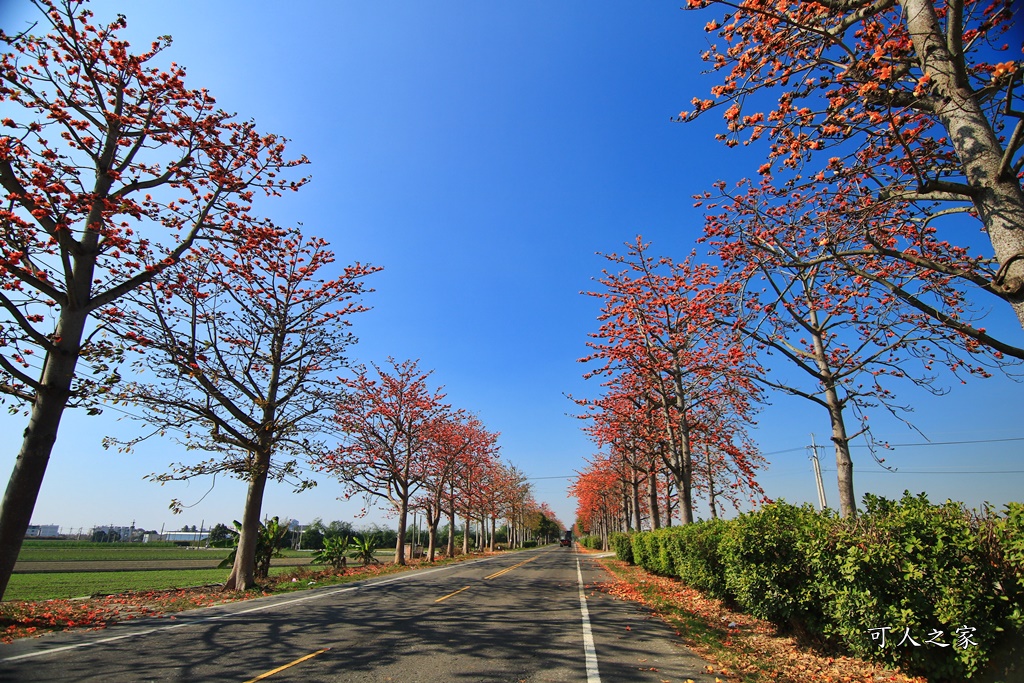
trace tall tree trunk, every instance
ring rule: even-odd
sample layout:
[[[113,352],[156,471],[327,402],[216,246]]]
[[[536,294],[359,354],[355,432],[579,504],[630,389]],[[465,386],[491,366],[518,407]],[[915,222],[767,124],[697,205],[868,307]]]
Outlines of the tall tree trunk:
[[[671,472],[667,471],[665,473],[666,503],[665,527],[671,527],[673,523],[672,500],[672,490],[673,480]]]
[[[470,521],[469,514],[467,511],[464,521],[463,548],[462,550],[463,554],[469,554],[470,532]]]
[[[630,504],[629,495],[624,483],[622,483],[620,487],[621,491],[621,499],[623,523],[623,531],[629,531],[633,524],[633,515]]]
[[[448,558],[454,558],[456,551],[455,544],[456,522],[456,516],[454,498],[454,487],[450,490],[452,503],[448,509],[448,524],[449,528],[446,551]]]
[[[711,519],[717,519],[718,517],[716,503],[716,497],[714,479],[714,470],[712,462],[712,457],[709,449],[706,454],[708,485],[708,493]]]
[[[247,495],[243,513],[241,529],[232,570],[225,583],[223,590],[228,591],[234,590],[243,591],[255,586],[255,553],[260,532],[259,528],[262,506],[269,469],[270,455],[267,451],[253,455],[255,460],[254,473],[247,490]]]
[[[856,501],[853,482],[853,468],[848,439],[843,416],[843,406],[834,387],[826,388],[826,401],[828,407],[832,430],[832,440],[835,445],[837,472],[837,482],[839,491],[840,513],[843,518],[856,516]]]
[[[825,403],[829,414],[832,432],[832,440],[835,446],[841,518],[856,517],[856,502],[853,483],[853,467],[849,449],[849,441],[843,416],[844,403],[839,397],[836,382],[826,354],[817,312],[808,297],[809,310],[815,359],[818,370],[818,379],[825,388]],[[810,286],[804,282],[805,292]]]
[[[661,528],[659,504],[656,472],[653,465],[648,475],[649,495],[649,505],[651,513],[651,523],[652,529],[657,529]]]
[[[23,433],[23,442],[19,452],[0,507],[0,598],[3,597],[28,528],[58,431],[63,412],[70,397],[87,316],[85,312],[62,308],[55,335],[59,340],[56,344],[56,350],[46,355],[40,381],[41,387],[36,393],[27,427]]]
[[[1006,268],[1002,289],[1024,327],[1024,197],[1019,182],[1011,168],[999,174],[1005,150],[963,72],[960,56],[953,54],[947,41],[933,0],[900,0],[915,53],[923,72],[930,76],[937,93],[938,119],[949,134],[949,140],[960,160],[967,182],[975,191],[973,203],[985,227],[1000,265]],[[947,17],[946,21],[961,20],[963,16]],[[964,12],[962,4],[951,11]]]
[[[634,470],[631,476],[630,487],[631,503],[635,516],[634,523],[635,531],[639,532],[642,531],[642,520],[640,498],[640,486],[636,471]]]
[[[677,372],[674,377],[675,389],[676,409],[679,415],[679,466],[680,476],[678,481],[679,491],[679,499],[681,524],[693,524],[692,478],[693,472],[692,446],[690,436],[690,425],[688,420],[686,398],[681,374]]]
[[[433,563],[435,559],[438,528],[441,517],[440,501],[435,505],[431,505],[427,507],[425,513],[428,526],[428,552],[427,554],[428,562]]]
[[[399,502],[398,533],[398,537],[396,541],[395,558],[394,563],[397,565],[406,565],[405,554],[405,539],[407,528],[408,504],[408,495],[401,495]]]

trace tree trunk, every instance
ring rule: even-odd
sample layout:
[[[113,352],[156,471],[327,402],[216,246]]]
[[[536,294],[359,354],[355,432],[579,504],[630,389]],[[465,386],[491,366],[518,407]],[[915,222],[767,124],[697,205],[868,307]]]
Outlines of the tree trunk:
[[[707,460],[708,492],[711,519],[718,519],[716,504],[716,498],[714,482],[714,470],[710,450],[707,451]]]
[[[631,477],[630,488],[631,504],[635,514],[634,523],[635,531],[639,532],[642,531],[642,522],[640,498],[640,486],[637,474],[634,470]]]
[[[651,518],[651,524],[652,530],[661,528],[659,504],[657,484],[657,478],[655,468],[652,466],[648,476],[649,494],[649,503]]]
[[[408,501],[408,496],[401,496],[399,503],[398,532],[398,537],[396,541],[395,560],[395,565],[406,565],[405,556],[405,537],[407,529]]]
[[[60,340],[56,345],[56,351],[46,354],[40,383],[42,387],[36,394],[27,428],[23,431],[23,442],[15,463],[0,509],[0,598],[3,597],[28,528],[58,431],[63,412],[70,397],[87,316],[85,312],[63,308],[54,336]]]
[[[900,0],[916,56],[923,71],[930,76],[937,94],[938,119],[949,134],[949,140],[960,160],[967,182],[976,192],[973,202],[989,236],[998,261],[1007,271],[1001,286],[1024,327],[1024,194],[1012,170],[999,174],[1004,149],[970,85],[963,76],[962,59],[951,52],[932,0]]]
[[[692,477],[693,471],[692,452],[692,447],[690,439],[690,426],[688,420],[686,400],[684,396],[685,392],[681,374],[676,373],[674,378],[676,398],[676,408],[679,415],[679,460],[678,464],[680,475],[678,481],[681,524],[693,524]]]
[[[825,403],[829,413],[832,432],[832,440],[835,445],[841,518],[856,517],[856,503],[853,484],[853,468],[843,414],[844,404],[838,395],[837,384],[828,360],[817,313],[808,297],[809,311],[815,359],[818,370],[818,379],[825,388]],[[810,289],[805,281],[805,291]]]
[[[464,521],[464,529],[463,548],[462,550],[463,554],[469,554],[470,530],[470,521],[469,514],[467,511]]]
[[[671,527],[673,522],[672,503],[672,487],[673,481],[671,472],[665,472],[666,498],[666,504],[665,527]]]
[[[249,484],[243,513],[242,522],[233,568],[227,579],[223,590],[228,591],[234,590],[241,591],[247,590],[255,585],[255,555],[259,533],[260,518],[269,468],[270,457],[269,452],[255,455],[256,462],[254,470],[255,474]]]
[[[455,544],[456,519],[454,502],[452,503],[448,510],[448,523],[449,528],[446,551],[449,558],[454,557],[456,552]],[[455,501],[453,496],[452,500]]]
[[[437,534],[438,536],[438,528],[441,517],[440,503],[438,502],[436,506],[432,505],[427,507],[425,514],[428,525],[428,562],[432,563],[435,561]]]
[[[843,406],[834,387],[829,387],[826,391],[826,402],[828,406],[832,430],[832,440],[835,445],[837,472],[837,482],[839,491],[840,513],[843,518],[856,517],[856,501],[853,482],[853,468],[843,414]]]

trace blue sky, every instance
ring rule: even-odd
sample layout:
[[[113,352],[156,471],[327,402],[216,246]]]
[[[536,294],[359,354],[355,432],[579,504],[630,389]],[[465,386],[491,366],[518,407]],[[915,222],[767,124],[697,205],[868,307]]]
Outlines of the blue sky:
[[[704,97],[714,80],[700,76],[706,14],[683,12],[675,2],[491,3],[217,2],[129,3],[104,0],[91,3],[100,19],[125,11],[130,39],[139,46],[164,33],[175,38],[165,57],[188,67],[190,87],[207,87],[223,107],[291,139],[291,151],[309,156],[312,183],[295,195],[266,204],[262,211],[280,223],[303,223],[306,231],[329,239],[340,262],[365,261],[385,267],[372,281],[371,310],[356,322],[353,360],[420,358],[455,405],[477,413],[490,429],[501,432],[503,456],[535,478],[535,493],[571,524],[575,504],[565,493],[567,479],[592,451],[564,394],[595,395],[599,387],[580,378],[587,332],[596,329],[597,301],[581,295],[605,264],[595,252],[612,252],[639,233],[653,242],[652,252],[682,258],[694,247],[703,222],[690,197],[720,179],[753,174],[763,150],[727,150],[713,140],[717,117],[684,125],[670,121],[695,96]],[[76,528],[108,523],[170,528],[239,518],[245,492],[239,483],[218,480],[212,492],[178,517],[166,511],[171,497],[196,503],[210,487],[209,481],[161,486],[141,480],[190,455],[170,440],[146,444],[130,456],[102,450],[103,434],[133,435],[139,427],[109,411],[94,419],[67,413],[32,521]],[[854,452],[856,491],[898,496],[904,488],[974,504],[1020,500],[1023,441],[902,447],[885,456],[906,473],[884,473],[861,447]],[[908,387],[900,396],[915,407],[914,422],[934,442],[1024,438],[1017,405],[1022,387],[1003,377],[959,386],[939,399]],[[768,495],[797,502],[817,500],[806,448],[814,431],[822,444],[829,429],[825,413],[805,401],[778,397],[760,416],[754,435],[773,465],[760,479]],[[264,512],[298,519],[351,519],[361,505],[339,502],[339,485],[325,478],[316,489],[296,496],[285,485],[270,487]],[[924,438],[879,414],[873,417],[877,435],[894,443],[921,443]],[[26,1],[4,3],[0,19],[8,32],[21,28],[34,11]],[[13,461],[24,419],[3,416],[8,456]],[[1000,309],[990,322],[1024,344],[1019,326]],[[836,504],[833,454],[823,459],[829,502]]]

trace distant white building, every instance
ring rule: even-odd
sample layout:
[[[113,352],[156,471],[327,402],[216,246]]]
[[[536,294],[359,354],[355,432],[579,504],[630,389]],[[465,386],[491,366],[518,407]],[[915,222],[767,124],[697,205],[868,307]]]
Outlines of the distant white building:
[[[209,535],[209,531],[173,531],[160,534],[152,540],[179,542],[184,541],[195,542],[204,541]]]
[[[143,530],[135,527],[134,525],[129,526],[111,525],[98,525],[91,528],[90,535],[94,536],[102,531],[106,538],[116,535],[117,540],[124,542],[141,540]]]
[[[27,538],[55,538],[59,536],[59,525],[30,525],[27,530],[25,536]]]

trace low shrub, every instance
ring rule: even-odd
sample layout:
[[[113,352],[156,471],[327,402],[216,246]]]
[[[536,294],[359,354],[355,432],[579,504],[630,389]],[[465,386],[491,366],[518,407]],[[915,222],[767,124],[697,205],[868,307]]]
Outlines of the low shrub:
[[[870,495],[865,496],[865,511],[854,519],[840,519],[830,511],[819,513],[809,506],[798,507],[779,501],[729,521],[717,520],[614,537],[617,554],[656,574],[671,575],[712,597],[733,600],[746,612],[807,636],[842,646],[853,654],[938,681],[963,681],[995,669],[1020,671],[1013,654],[1024,631],[1024,503],[1007,504],[1004,515],[970,513],[959,503],[931,504],[924,495],[905,495],[897,502]],[[1017,680],[1016,673],[1001,680]]]
[[[630,538],[634,560],[637,565],[648,571],[653,572],[654,543],[651,532],[634,533]]]
[[[721,536],[719,546],[723,563],[726,590],[745,611],[789,629],[810,633],[819,633],[822,620],[821,597],[812,569],[807,561],[809,549],[823,520],[830,519],[820,515],[809,505],[798,507],[779,501],[766,505],[757,511],[740,515]]]
[[[719,518],[680,527],[681,538],[678,544],[679,554],[675,561],[675,570],[681,581],[718,599],[730,597],[725,582],[725,570],[720,547],[722,538],[728,527],[728,523]]]
[[[678,577],[678,573],[676,568],[677,560],[682,554],[682,543],[684,531],[684,527],[666,527],[650,532],[652,540],[652,555],[650,572],[664,576]]]
[[[635,564],[633,555],[631,535],[627,533],[618,532],[610,534],[609,539],[611,545],[615,552],[618,559],[631,565]]]
[[[964,680],[981,670],[1007,621],[1010,605],[1001,596],[1000,576],[996,565],[980,540],[976,521],[960,504],[949,501],[942,505],[931,505],[925,495],[913,496],[907,491],[899,502],[867,494],[864,499],[866,510],[857,520],[837,520],[819,540],[813,560],[821,593],[825,596],[826,632],[839,637],[853,653],[935,680]]]

